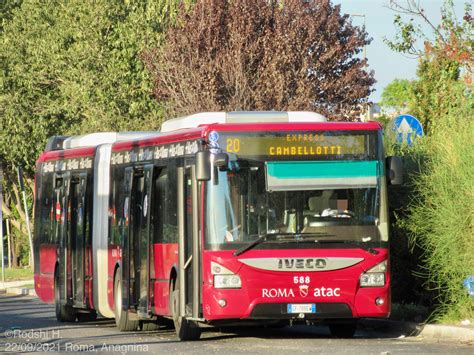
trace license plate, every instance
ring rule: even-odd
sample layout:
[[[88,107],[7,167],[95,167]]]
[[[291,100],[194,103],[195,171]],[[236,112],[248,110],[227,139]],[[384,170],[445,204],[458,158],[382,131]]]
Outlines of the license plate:
[[[288,304],[287,307],[287,313],[316,313],[316,305],[314,304]]]

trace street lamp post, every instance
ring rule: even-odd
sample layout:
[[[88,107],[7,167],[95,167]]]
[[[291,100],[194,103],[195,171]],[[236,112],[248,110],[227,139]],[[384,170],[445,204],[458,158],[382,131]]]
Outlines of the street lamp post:
[[[349,16],[356,17],[362,17],[363,19],[363,24],[365,30],[366,24],[366,18],[365,14],[361,14],[355,13],[357,14],[349,14]],[[363,58],[366,59],[366,44],[364,44],[363,53]]]
[[[364,30],[366,27],[366,18],[365,14],[356,13],[354,14],[347,14],[350,16],[355,17],[359,17],[363,18],[363,22]],[[364,116],[363,120],[368,120],[370,117],[370,106],[367,106],[367,112],[364,113],[365,118]],[[363,53],[363,59],[366,60],[367,58],[366,49],[366,45],[364,42]]]

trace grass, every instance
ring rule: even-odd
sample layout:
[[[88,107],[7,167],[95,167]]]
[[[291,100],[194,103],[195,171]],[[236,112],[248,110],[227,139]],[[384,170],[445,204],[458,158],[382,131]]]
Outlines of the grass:
[[[411,241],[423,250],[417,274],[424,279],[426,289],[435,291],[437,295],[434,301],[436,308],[432,316],[433,320],[444,322],[455,322],[459,320],[474,318],[474,299],[469,297],[463,283],[466,277],[474,273],[474,192],[474,123],[467,121],[431,135],[423,148],[427,159],[421,166],[420,173],[413,177],[415,192],[409,208],[409,214],[406,220],[398,221],[406,226],[411,235]]]
[[[10,268],[5,268],[5,281],[13,281],[22,280],[33,279],[33,270],[29,268],[19,268],[13,269],[15,268],[8,269]],[[0,273],[0,282],[1,280],[1,271]]]

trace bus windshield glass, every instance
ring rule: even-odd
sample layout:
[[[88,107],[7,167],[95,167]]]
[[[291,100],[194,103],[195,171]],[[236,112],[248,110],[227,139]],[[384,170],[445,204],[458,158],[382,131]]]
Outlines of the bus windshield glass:
[[[240,159],[228,164],[232,167],[224,171],[214,168],[213,180],[207,182],[205,203],[206,221],[206,248],[213,250],[227,250],[239,248],[264,236],[272,236],[264,243],[257,248],[314,248],[316,243],[327,244],[337,242],[354,244],[380,241],[377,225],[379,209],[379,192],[378,183],[365,186],[342,186],[336,183],[331,187],[331,180],[325,179],[324,184],[306,185],[300,188],[293,186],[287,189],[284,183],[274,185],[279,188],[273,190],[269,189],[269,164],[261,161]],[[291,167],[285,166],[286,170],[295,171]],[[291,179],[280,179],[277,181],[291,181]]]

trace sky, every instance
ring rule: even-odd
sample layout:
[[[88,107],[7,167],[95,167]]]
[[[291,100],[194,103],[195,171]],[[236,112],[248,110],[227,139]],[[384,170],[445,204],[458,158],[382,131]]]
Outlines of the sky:
[[[393,23],[396,12],[388,8],[389,0],[331,0],[334,5],[340,4],[342,12],[348,14],[352,14],[365,15],[366,30],[373,39],[370,45],[366,49],[368,61],[370,69],[375,71],[375,78],[377,82],[374,87],[376,90],[370,95],[370,100],[374,102],[378,102],[384,87],[395,79],[415,79],[416,75],[417,59],[409,56],[394,52],[383,42],[383,38],[391,39],[395,39],[396,29]],[[421,4],[430,20],[435,24],[439,24],[441,17],[440,12],[443,2],[442,0],[420,0]],[[454,0],[455,11],[459,19],[462,18],[465,1],[470,1],[472,4],[472,0]],[[352,16],[352,23],[361,27],[364,23],[364,18],[359,16]],[[406,0],[396,0],[401,4],[406,4]],[[431,33],[425,25],[427,35]],[[409,17],[401,15],[403,19],[408,19]],[[416,22],[422,25],[422,20]]]

